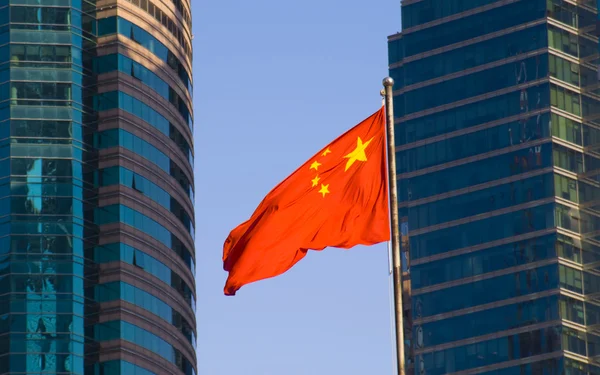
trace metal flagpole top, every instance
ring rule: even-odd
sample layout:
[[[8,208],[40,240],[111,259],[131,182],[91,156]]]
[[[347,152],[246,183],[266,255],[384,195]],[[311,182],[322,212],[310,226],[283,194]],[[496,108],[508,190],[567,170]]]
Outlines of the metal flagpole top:
[[[390,87],[394,85],[394,81],[391,77],[387,77],[383,79],[383,86],[388,87]]]

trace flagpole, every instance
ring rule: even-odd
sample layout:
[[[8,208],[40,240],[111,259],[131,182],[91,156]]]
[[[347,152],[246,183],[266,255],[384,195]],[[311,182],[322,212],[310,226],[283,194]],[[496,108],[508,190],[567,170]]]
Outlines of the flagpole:
[[[398,375],[405,375],[405,365],[404,348],[402,294],[400,236],[396,174],[395,146],[394,127],[393,98],[393,90],[394,80],[390,77],[386,77],[383,81],[386,112],[388,156],[388,174],[390,197],[390,208],[391,242],[394,305],[395,327],[395,336],[397,371]]]

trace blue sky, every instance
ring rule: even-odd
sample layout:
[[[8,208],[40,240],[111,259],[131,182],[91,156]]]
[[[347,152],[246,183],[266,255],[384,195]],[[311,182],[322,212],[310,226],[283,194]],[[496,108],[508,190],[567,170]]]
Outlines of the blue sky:
[[[348,250],[327,249],[322,252],[312,252],[294,268],[281,276],[245,286],[233,297],[224,297],[222,289],[227,275],[222,268],[222,245],[230,230],[250,216],[260,201],[271,189],[323,146],[379,108],[381,81],[387,74],[387,36],[400,30],[400,1],[316,0],[292,1],[259,0],[251,1],[192,0],[194,32],[196,218],[197,240],[198,345],[199,375],[368,375],[391,374],[393,365],[387,249],[385,244]]]

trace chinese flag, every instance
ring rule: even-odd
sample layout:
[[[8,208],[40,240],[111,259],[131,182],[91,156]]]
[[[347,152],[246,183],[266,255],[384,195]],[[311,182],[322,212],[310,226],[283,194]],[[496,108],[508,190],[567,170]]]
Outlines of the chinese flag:
[[[223,252],[224,269],[229,272],[224,291],[226,295],[233,295],[244,285],[284,273],[305,256],[308,250],[321,250],[327,247],[351,248],[356,245],[370,245],[390,240],[384,108],[382,108],[371,116],[326,146],[266,195],[250,219],[232,230],[225,242]]]

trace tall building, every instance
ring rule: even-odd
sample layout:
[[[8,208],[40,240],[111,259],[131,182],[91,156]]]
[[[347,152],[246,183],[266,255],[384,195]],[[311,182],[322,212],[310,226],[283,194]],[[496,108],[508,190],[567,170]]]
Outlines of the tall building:
[[[395,79],[396,143],[404,274],[404,303],[407,374],[600,374],[600,98],[597,0],[403,0],[402,5],[402,32],[389,37],[390,75]]]
[[[189,0],[0,0],[0,130],[2,142],[0,153],[0,374],[68,374],[107,375],[196,374],[195,338],[194,222],[191,17]]]

